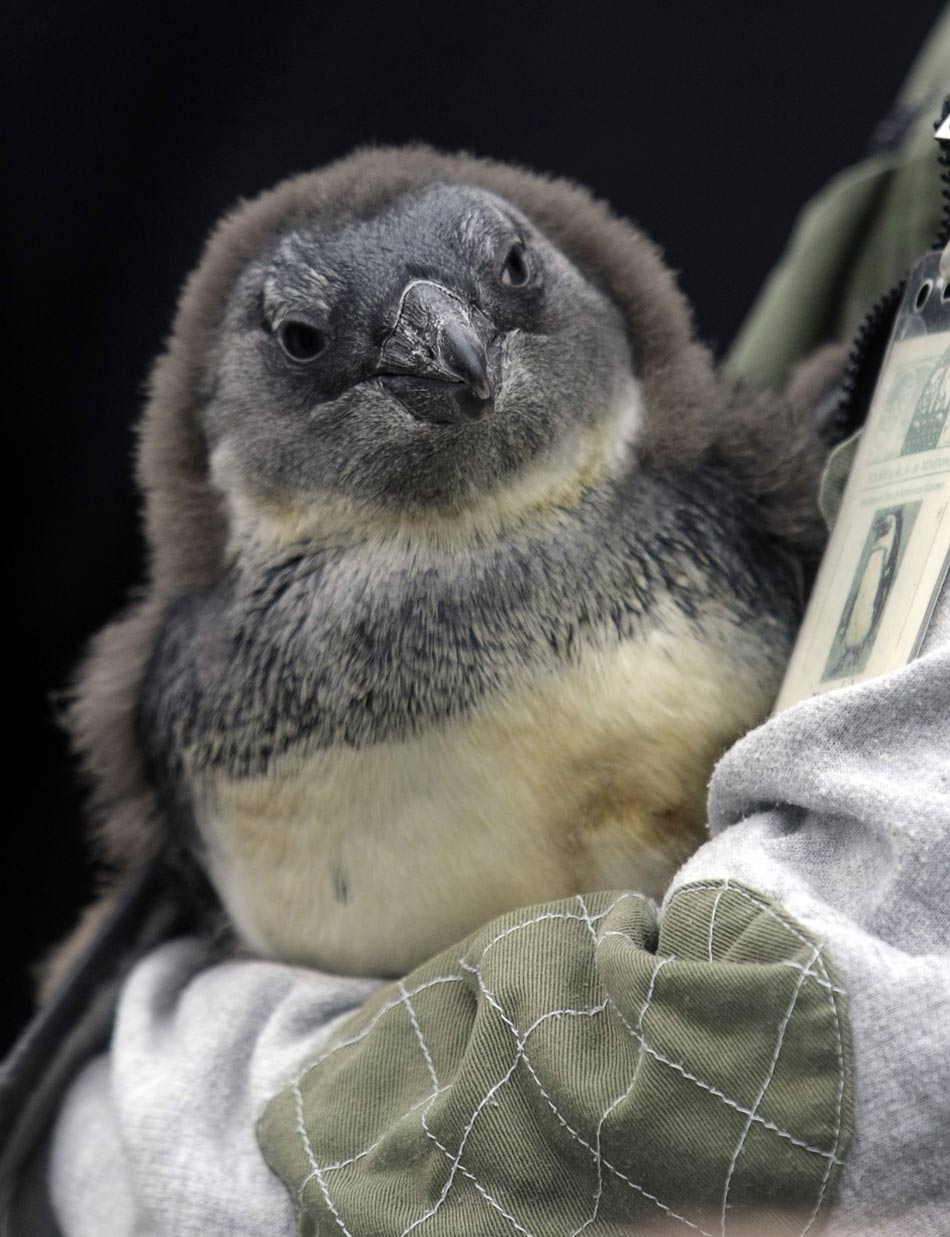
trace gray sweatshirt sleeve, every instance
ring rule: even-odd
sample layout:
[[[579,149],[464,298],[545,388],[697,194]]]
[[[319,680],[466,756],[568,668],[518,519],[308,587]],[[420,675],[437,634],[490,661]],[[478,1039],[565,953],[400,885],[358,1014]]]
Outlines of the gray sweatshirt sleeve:
[[[731,882],[769,896],[826,945],[846,993],[852,1033],[854,1081],[853,1138],[829,1224],[834,1234],[950,1234],[950,590],[945,586],[922,656],[899,672],[804,701],[747,735],[721,761],[712,780],[709,807],[712,838],[677,874],[667,899],[686,884]]]
[[[50,1155],[49,1190],[54,1213],[63,1237],[271,1237],[294,1232],[294,1209],[290,1196],[262,1159],[255,1138],[255,1121],[266,1100],[292,1076],[302,1055],[317,1049],[339,1020],[361,1004],[378,984],[268,962],[238,961],[209,966],[203,947],[189,938],[160,946],[135,967],[122,990],[110,1052],[91,1061],[73,1083],[56,1123]]]

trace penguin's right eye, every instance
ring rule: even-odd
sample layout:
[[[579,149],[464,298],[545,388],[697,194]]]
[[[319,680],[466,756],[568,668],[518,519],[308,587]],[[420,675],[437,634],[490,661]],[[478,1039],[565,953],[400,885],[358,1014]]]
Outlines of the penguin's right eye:
[[[289,358],[298,363],[313,361],[322,354],[325,349],[327,341],[326,335],[308,324],[297,321],[287,321],[281,325],[277,333],[282,349]]]
[[[520,243],[514,243],[508,250],[499,274],[499,282],[506,287],[515,288],[524,286],[528,281],[530,273],[526,258],[525,246]]]

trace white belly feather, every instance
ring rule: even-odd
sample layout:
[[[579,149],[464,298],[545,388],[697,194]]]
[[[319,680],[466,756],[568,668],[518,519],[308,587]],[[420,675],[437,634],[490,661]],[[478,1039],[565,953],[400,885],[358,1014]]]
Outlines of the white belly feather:
[[[698,640],[681,619],[680,628],[586,656],[581,665],[524,685],[467,716],[406,741],[283,756],[266,776],[234,780],[219,774],[203,787],[198,824],[208,846],[212,877],[239,931],[255,951],[351,973],[401,973],[499,913],[521,905],[591,889],[633,885],[655,895],[694,844],[710,766],[722,748],[767,711],[776,685],[760,663],[739,668],[721,644]]]

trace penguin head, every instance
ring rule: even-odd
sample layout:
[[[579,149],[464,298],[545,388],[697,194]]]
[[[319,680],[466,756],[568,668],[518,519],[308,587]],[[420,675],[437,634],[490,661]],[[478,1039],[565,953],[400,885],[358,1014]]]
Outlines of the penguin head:
[[[229,297],[213,356],[212,391],[201,416],[221,485],[306,502],[353,500],[377,510],[402,513],[461,506],[559,458],[578,458],[580,439],[611,419],[635,420],[638,395],[625,322],[616,304],[524,213],[501,195],[473,185],[436,183],[398,196],[380,209],[341,221],[318,217],[292,222],[245,264]]]
[[[891,547],[895,540],[899,539],[900,519],[899,509],[885,513],[874,522],[873,533],[875,544],[887,549]]]

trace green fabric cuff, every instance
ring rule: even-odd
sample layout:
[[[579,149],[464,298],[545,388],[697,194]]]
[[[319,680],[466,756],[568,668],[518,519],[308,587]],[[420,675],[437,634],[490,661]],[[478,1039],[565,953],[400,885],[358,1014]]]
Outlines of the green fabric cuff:
[[[604,1234],[632,1224],[719,1234],[754,1217],[755,1232],[811,1232],[833,1193],[851,1135],[850,1045],[845,999],[824,947],[767,899],[725,881],[677,889],[659,926],[655,906],[638,893],[603,893],[522,910],[497,920],[375,996],[266,1108],[257,1130],[262,1153],[294,1197],[300,1233],[407,1234],[421,1227],[429,1234]]]
[[[914,119],[898,149],[873,155],[839,174],[803,209],[782,260],[769,277],[730,351],[726,367],[734,377],[756,388],[778,388],[784,384],[792,367],[822,344],[850,339],[874,303],[904,279],[913,264],[936,243],[942,211],[941,169],[934,127],[944,97],[950,92],[950,9],[944,9],[902,90],[896,107]]]

